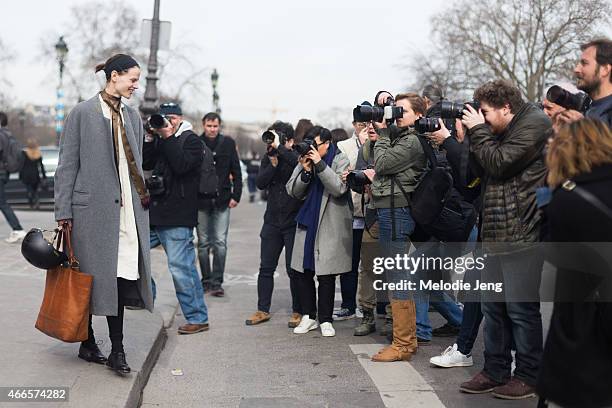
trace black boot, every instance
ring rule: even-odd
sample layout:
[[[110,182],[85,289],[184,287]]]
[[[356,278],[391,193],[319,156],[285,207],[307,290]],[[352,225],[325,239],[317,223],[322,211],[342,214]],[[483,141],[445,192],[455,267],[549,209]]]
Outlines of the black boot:
[[[123,351],[119,352],[111,352],[106,363],[107,367],[108,367],[114,370],[119,374],[127,374],[131,372],[131,370],[126,361],[125,353]]]
[[[99,364],[103,364],[107,362],[107,358],[102,354],[95,342],[91,343],[87,343],[83,342],[80,347],[78,357],[84,360],[89,362],[93,362]]]
[[[355,327],[354,332],[354,336],[363,336],[367,335],[376,331],[375,322],[374,311],[371,309],[367,309],[362,309],[363,317],[361,322],[359,326]]]

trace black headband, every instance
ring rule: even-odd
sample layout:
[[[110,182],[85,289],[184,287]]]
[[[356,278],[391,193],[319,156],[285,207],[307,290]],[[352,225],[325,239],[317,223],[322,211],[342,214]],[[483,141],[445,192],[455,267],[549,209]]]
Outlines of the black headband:
[[[107,77],[109,77],[113,71],[117,71],[119,73],[126,70],[139,65],[131,56],[127,55],[121,55],[104,67],[104,70]]]

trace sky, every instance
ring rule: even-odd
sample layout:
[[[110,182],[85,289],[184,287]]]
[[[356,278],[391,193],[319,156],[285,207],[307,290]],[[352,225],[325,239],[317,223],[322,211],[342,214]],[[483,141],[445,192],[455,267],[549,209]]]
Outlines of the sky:
[[[403,90],[410,81],[410,73],[400,67],[407,59],[411,49],[426,42],[429,32],[429,16],[439,11],[445,2],[441,0],[382,2],[367,0],[310,0],[306,2],[272,0],[244,1],[161,0],[160,19],[172,21],[171,47],[184,40],[198,45],[202,51],[192,56],[192,61],[200,67],[216,67],[220,75],[218,89],[224,119],[241,121],[271,121],[276,111],[276,118],[295,122],[302,117],[315,119],[325,118],[323,112],[333,108],[346,109],[346,117],[350,122],[352,108],[366,99],[372,99],[379,88],[396,92]],[[42,63],[39,59],[41,38],[51,33],[68,34],[61,31],[66,24],[70,7],[80,2],[73,0],[35,1],[22,0],[15,2],[3,2],[0,38],[16,53],[16,59],[7,70],[5,78],[13,85],[9,90],[16,104],[54,105],[57,66],[54,61]],[[135,7],[141,18],[152,18],[154,0],[125,0]],[[206,111],[212,106],[209,81],[203,81],[201,86],[206,88],[206,97],[191,103],[199,105],[188,110]],[[144,93],[145,80],[142,74],[139,92]]]

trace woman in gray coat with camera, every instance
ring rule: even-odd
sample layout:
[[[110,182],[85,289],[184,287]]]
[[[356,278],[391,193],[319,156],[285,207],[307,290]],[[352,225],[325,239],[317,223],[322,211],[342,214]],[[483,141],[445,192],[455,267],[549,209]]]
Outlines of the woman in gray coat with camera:
[[[349,168],[349,160],[331,141],[331,131],[316,125],[306,134],[304,143],[312,142],[307,153],[302,155],[287,185],[288,194],[304,202],[296,218],[297,224],[291,266],[298,274],[298,295],[303,312],[302,320],[293,332],[297,334],[303,334],[318,327],[317,318],[317,305],[314,279],[315,273],[319,282],[318,293],[318,317],[323,337],[333,337],[335,333],[332,322],[336,275],[349,272],[352,266],[352,211],[349,205],[350,196],[346,185],[342,180],[342,173]]]
[[[102,354],[96,344],[90,317],[89,322],[89,339],[81,344],[78,356],[87,361],[107,365],[121,375],[130,372],[123,346],[123,322],[124,306],[136,306],[152,311],[153,303],[151,287],[148,207],[149,197],[144,182],[142,167],[143,128],[138,112],[122,103],[122,97],[129,99],[137,88],[140,72],[139,64],[129,55],[117,54],[96,67],[96,72],[103,70],[107,81],[104,90],[89,100],[75,106],[67,118],[60,145],[59,163],[55,175],[55,216],[59,225],[71,225],[73,249],[83,271],[94,276],[90,307],[90,314],[106,316],[112,348],[108,359]]]

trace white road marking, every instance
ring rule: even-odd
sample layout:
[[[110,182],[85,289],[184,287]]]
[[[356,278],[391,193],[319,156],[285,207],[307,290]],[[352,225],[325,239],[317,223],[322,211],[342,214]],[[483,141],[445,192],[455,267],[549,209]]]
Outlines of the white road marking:
[[[407,362],[380,363],[371,361],[371,356],[377,353],[385,345],[377,344],[359,344],[350,346],[352,352],[357,355],[358,360],[378,389],[386,408],[409,408],[413,407],[444,408],[444,404],[440,400],[433,389],[415,369]]]

